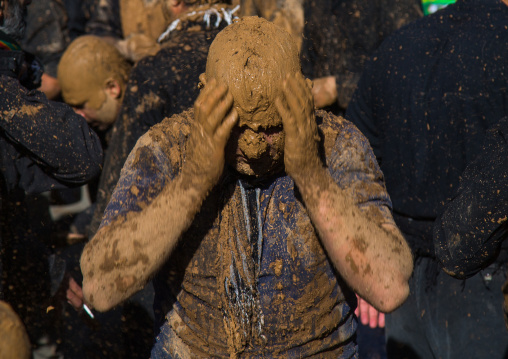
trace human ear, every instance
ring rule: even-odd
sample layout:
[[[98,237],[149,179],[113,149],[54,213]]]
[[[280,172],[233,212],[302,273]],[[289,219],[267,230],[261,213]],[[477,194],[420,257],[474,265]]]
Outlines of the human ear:
[[[109,78],[105,83],[105,90],[108,95],[115,99],[121,98],[120,97],[122,93],[122,89],[118,81],[112,78]]]
[[[199,76],[199,79],[198,88],[201,89],[205,86],[207,81],[206,80],[206,75],[205,73],[201,73]]]

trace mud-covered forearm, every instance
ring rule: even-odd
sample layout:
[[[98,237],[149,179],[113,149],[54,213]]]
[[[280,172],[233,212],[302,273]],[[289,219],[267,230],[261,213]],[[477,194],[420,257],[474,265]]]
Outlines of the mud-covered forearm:
[[[130,212],[123,218],[119,218],[110,224],[101,228],[90,242],[85,246],[81,259],[81,268],[84,276],[83,285],[83,290],[86,301],[99,311],[105,311],[110,309],[143,288],[147,282],[161,266],[171,253],[181,235],[190,225],[195,215],[199,210],[208,190],[204,184],[190,178],[183,172],[163,189],[161,193],[145,208],[140,212]]]
[[[377,309],[383,312],[389,312],[397,308],[407,297],[409,290],[407,282],[411,274],[413,266],[411,252],[404,239],[396,227],[391,224],[384,224],[367,216],[354,202],[333,180],[326,169],[322,168],[311,171],[312,175],[304,180],[297,180],[296,184],[301,192],[306,207],[324,246],[329,256],[341,275],[354,290]]]
[[[238,113],[232,109],[233,99],[226,86],[219,86],[213,79],[202,91],[196,102],[194,112],[196,120],[188,140],[185,161],[179,173],[167,184],[156,190],[157,184],[151,177],[153,170],[160,176],[159,168],[164,167],[163,160],[156,164],[157,160],[152,150],[157,151],[158,146],[153,143],[152,133],[138,141],[138,148],[133,150],[131,160],[138,158],[139,172],[129,175],[127,169],[123,174],[113,196],[119,192],[117,200],[125,201],[121,206],[128,206],[120,191],[126,191],[125,196],[132,198],[138,211],[132,211],[101,228],[89,244],[85,247],[81,260],[81,267],[84,277],[83,286],[85,299],[98,310],[107,310],[139,291],[168,258],[183,232],[188,229],[206,196],[221,177],[224,167],[224,149],[232,129],[238,120]],[[143,205],[142,196],[136,184],[145,182],[144,189],[160,191],[148,205]]]

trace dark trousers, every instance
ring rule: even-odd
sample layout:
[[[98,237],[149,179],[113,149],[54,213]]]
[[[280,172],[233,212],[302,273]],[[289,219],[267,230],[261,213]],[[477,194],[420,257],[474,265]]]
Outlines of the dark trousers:
[[[414,273],[410,280],[410,295],[407,301],[398,309],[386,317],[387,354],[389,359],[429,359],[433,358],[446,359],[465,359],[472,358],[501,359],[508,358],[508,332],[503,321],[503,298],[501,287],[506,278],[506,267],[496,269],[494,264],[465,281],[452,278],[439,269],[437,261],[429,258],[419,258],[415,263]]]

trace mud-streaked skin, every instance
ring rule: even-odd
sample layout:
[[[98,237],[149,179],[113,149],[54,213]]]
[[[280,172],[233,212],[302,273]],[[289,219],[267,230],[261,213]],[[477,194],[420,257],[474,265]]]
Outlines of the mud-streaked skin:
[[[258,158],[266,158],[270,174],[284,171],[293,179],[301,194],[309,215],[332,262],[349,285],[379,310],[391,311],[401,304],[409,294],[407,282],[412,270],[412,258],[408,247],[397,228],[391,224],[383,224],[359,210],[354,202],[340,189],[319,159],[317,143],[319,139],[309,84],[300,73],[298,63],[298,52],[295,44],[284,50],[280,44],[291,43],[290,35],[270,26],[267,21],[255,18],[245,18],[218,35],[210,51],[208,63],[219,65],[207,67],[202,91],[194,106],[195,122],[191,130],[186,158],[178,175],[164,187],[159,195],[139,212],[131,213],[101,228],[95,237],[86,246],[81,259],[85,297],[92,306],[101,311],[107,310],[124,300],[143,287],[147,281],[162,265],[173,251],[182,233],[188,229],[205,199],[221,177],[226,161],[239,171],[256,178],[258,171],[253,165]],[[271,71],[268,77],[258,76],[253,70],[239,83],[235,82],[238,76],[227,77],[224,69],[247,67],[250,57],[242,58],[243,44],[248,42],[268,58],[280,56],[279,52],[288,51],[283,60],[269,63],[265,71]],[[229,135],[243,126],[249,138],[242,142],[242,137]],[[258,99],[256,107],[248,109],[242,96]],[[275,45],[260,47],[262,36],[270,36]],[[256,115],[268,112],[270,116],[257,122]],[[235,148],[235,154],[226,156],[225,152]],[[257,83],[258,78],[267,79],[267,83]],[[263,147],[264,151],[256,151],[255,145]],[[237,40],[238,50],[234,49]]]

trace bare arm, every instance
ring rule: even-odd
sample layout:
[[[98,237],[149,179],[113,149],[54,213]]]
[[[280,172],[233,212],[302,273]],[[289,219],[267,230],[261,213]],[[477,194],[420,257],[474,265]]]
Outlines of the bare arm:
[[[139,212],[131,212],[123,219],[118,219],[100,229],[92,240],[85,246],[81,259],[81,268],[84,276],[83,289],[85,300],[99,311],[106,311],[123,301],[142,288],[153,274],[158,270],[171,253],[181,235],[191,224],[203,201],[222,173],[224,166],[224,148],[232,128],[237,122],[237,113],[232,109],[233,99],[225,86],[218,86],[213,79],[204,89],[195,104],[196,123],[189,138],[189,153],[180,173],[160,193],[149,205]]]
[[[285,101],[278,99],[277,106],[283,120],[286,135],[285,160],[286,171],[293,179],[300,192],[313,223],[328,254],[335,266],[346,281],[359,295],[380,311],[389,312],[401,305],[409,293],[407,282],[412,271],[412,258],[410,250],[400,232],[393,224],[383,223],[370,218],[361,211],[350,196],[337,185],[318,157],[317,144],[317,127],[314,116],[311,91],[300,74],[287,78],[284,88]]]

